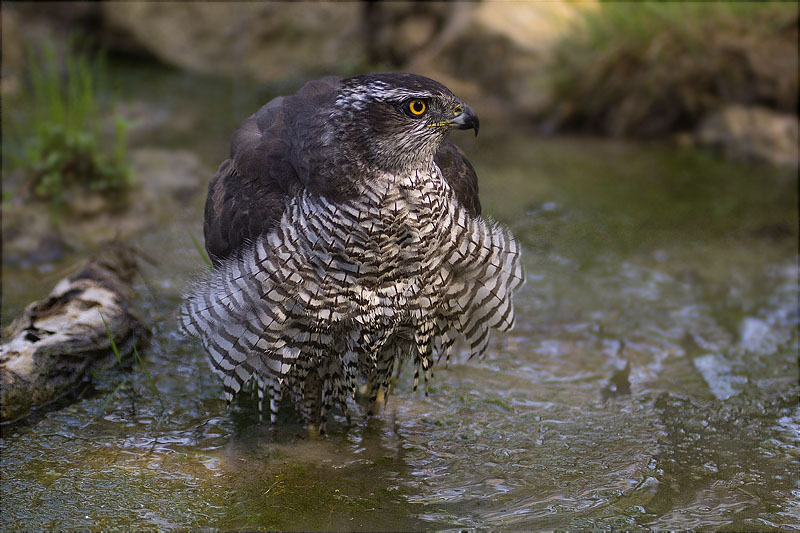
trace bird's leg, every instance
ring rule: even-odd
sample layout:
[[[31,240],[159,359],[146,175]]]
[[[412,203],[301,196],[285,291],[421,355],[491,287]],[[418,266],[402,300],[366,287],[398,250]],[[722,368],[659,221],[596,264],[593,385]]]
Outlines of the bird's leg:
[[[368,381],[369,395],[367,417],[375,415],[375,406],[380,392],[379,371],[377,365],[370,374]]]
[[[377,378],[378,377],[373,377],[370,384],[370,395],[367,413],[366,414],[366,419],[377,414],[378,405],[383,402],[385,396],[384,390],[385,388]]]
[[[384,347],[376,356],[372,356],[375,361],[373,370],[370,374],[369,379],[370,394],[368,416],[376,415],[376,407],[380,401],[385,400],[388,395],[388,384],[390,380],[394,369],[397,349],[392,347]]]
[[[331,410],[333,401],[332,376],[329,374],[322,378],[321,399],[319,409],[319,429],[318,431],[320,435],[324,435],[326,431],[327,421],[328,415]]]
[[[277,418],[282,392],[282,384],[276,379],[271,382],[269,387],[270,407],[270,420],[272,425],[277,424]]]
[[[430,368],[429,358],[427,354],[421,358],[421,360],[423,371],[425,391],[425,396],[428,397],[428,384],[429,380]]]
[[[263,410],[263,404],[264,390],[260,383],[254,383],[254,387],[257,391],[258,399],[259,425],[263,422],[263,416],[262,418]]]
[[[353,354],[346,358],[345,365],[345,375],[338,396],[341,407],[345,415],[347,425],[351,426],[351,417],[348,400],[352,400],[353,404],[355,403],[355,397],[357,385],[359,358],[357,355]]]

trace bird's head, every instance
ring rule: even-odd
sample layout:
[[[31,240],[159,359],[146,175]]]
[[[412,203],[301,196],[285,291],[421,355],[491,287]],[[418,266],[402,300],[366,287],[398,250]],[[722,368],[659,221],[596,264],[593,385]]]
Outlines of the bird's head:
[[[338,138],[348,141],[355,157],[361,158],[366,165],[375,169],[390,171],[417,168],[430,162],[447,133],[453,129],[473,129],[477,135],[479,127],[478,117],[470,107],[454,96],[450,90],[432,79],[412,74],[390,73],[354,76],[343,81],[330,118]]]

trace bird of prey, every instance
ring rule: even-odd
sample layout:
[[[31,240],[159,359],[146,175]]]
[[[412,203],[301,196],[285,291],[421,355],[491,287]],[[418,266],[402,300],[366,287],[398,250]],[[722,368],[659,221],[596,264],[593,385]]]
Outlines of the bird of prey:
[[[380,388],[387,394],[396,361],[410,360],[415,367],[415,388],[421,371],[427,383],[434,355],[448,354],[453,343],[463,337],[474,355],[486,351],[490,328],[509,330],[514,322],[512,294],[523,282],[519,246],[506,227],[482,219],[476,173],[461,150],[445,139],[452,129],[473,129],[477,136],[480,121],[472,109],[441,84],[426,77],[401,72],[341,78],[329,77],[307,83],[295,95],[276,97],[243,122],[233,135],[230,154],[210,182],[205,210],[204,234],[213,269],[184,299],[180,319],[183,331],[202,340],[214,371],[222,378],[227,402],[250,381],[258,390],[260,404],[266,393],[274,424],[281,398],[288,394],[301,417],[324,432],[328,417],[336,407],[346,414],[360,382],[368,382],[373,406]]]

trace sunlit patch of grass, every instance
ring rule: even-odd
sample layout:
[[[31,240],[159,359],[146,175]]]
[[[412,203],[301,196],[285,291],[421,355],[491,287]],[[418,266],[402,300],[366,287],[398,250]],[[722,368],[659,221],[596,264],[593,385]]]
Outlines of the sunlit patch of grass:
[[[104,131],[109,125],[106,117],[112,102],[103,102],[104,91],[102,85],[105,69],[102,55],[91,58],[87,52],[67,52],[62,65],[52,45],[44,43],[37,52],[31,46],[28,50],[29,90],[25,92],[20,107],[31,110],[15,124],[11,135],[21,147],[6,151],[13,158],[12,167],[20,168],[26,173],[25,186],[30,197],[47,202],[55,207],[65,207],[73,191],[100,193],[118,203],[132,184],[131,170],[126,161],[126,142],[129,123],[120,117],[113,117],[113,132]]]
[[[546,72],[556,120],[564,127],[583,129],[613,135],[653,136],[693,126],[705,113],[725,103],[766,106],[788,112],[797,111],[798,70],[796,49],[798,8],[796,3],[763,2],[602,2],[595,8],[582,9],[574,28],[556,46]]]

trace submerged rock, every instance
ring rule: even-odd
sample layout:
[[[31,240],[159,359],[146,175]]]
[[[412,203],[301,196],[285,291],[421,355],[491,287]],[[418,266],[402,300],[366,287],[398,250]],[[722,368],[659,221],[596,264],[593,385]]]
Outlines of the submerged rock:
[[[80,383],[91,367],[111,365],[116,362],[106,328],[106,323],[122,357],[131,354],[135,343],[141,345],[149,333],[132,308],[133,292],[131,284],[137,269],[136,252],[122,243],[110,243],[94,256],[83,263],[76,274],[61,280],[45,299],[29,304],[21,315],[9,325],[0,348],[0,417],[4,421],[14,420],[25,416],[35,407],[44,405],[67,393]]]

